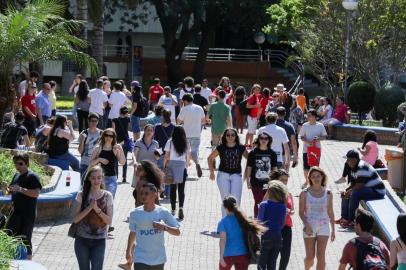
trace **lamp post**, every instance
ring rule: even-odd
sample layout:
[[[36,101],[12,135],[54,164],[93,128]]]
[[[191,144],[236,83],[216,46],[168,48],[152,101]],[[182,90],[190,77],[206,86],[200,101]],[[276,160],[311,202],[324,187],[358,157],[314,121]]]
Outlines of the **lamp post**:
[[[265,37],[264,33],[259,31],[254,34],[254,41],[258,46],[258,54],[259,58],[257,62],[257,84],[259,81],[259,62],[263,59],[261,51],[261,43],[262,45],[265,41]]]
[[[344,84],[344,98],[347,99],[348,91],[348,72],[349,64],[350,44],[350,30],[351,32],[350,23],[350,17],[351,13],[357,9],[358,5],[358,0],[342,0],[342,4],[344,8],[347,12],[346,21],[347,26],[346,33],[345,54],[345,58],[344,77],[345,75]]]

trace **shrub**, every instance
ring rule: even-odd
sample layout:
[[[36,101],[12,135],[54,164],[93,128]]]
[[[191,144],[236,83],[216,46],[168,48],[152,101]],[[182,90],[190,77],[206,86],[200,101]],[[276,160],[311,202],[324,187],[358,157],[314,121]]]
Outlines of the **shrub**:
[[[378,120],[382,120],[385,127],[394,127],[398,119],[398,115],[397,108],[401,103],[405,101],[405,96],[402,88],[396,85],[390,84],[379,91],[378,92],[375,99],[375,115]]]
[[[362,115],[371,111],[374,105],[374,100],[376,93],[376,91],[373,85],[367,82],[363,81],[358,81],[351,84],[349,88],[348,95],[348,104],[352,112],[357,112],[360,125],[362,122]]]
[[[18,247],[22,244],[21,240],[13,238],[12,237],[7,235],[5,231],[0,230],[0,270],[7,270],[11,269],[10,266],[11,261],[15,258],[18,253]]]

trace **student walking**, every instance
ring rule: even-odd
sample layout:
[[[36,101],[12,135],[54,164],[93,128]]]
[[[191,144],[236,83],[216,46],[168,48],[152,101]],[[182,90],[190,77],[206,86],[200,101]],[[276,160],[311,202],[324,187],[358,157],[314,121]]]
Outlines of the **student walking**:
[[[262,235],[261,242],[261,249],[258,264],[258,270],[276,270],[277,257],[282,246],[282,231],[285,221],[287,211],[286,208],[286,203],[288,196],[288,192],[285,185],[278,181],[269,181],[267,189],[263,202],[260,203],[259,208],[258,220],[263,224],[267,226],[268,230]]]
[[[226,212],[226,216],[221,219],[217,227],[217,232],[220,236],[220,253],[219,270],[229,270],[234,266],[236,270],[248,270],[249,260],[248,249],[246,241],[247,235],[250,231],[256,234],[263,233],[266,229],[257,223],[257,222],[246,217],[244,213],[238,207],[236,198],[232,196],[226,196],[223,201],[223,206]]]
[[[227,195],[233,195],[237,200],[237,204],[239,205],[241,201],[242,191],[242,168],[241,163],[242,157],[246,158],[248,157],[248,153],[244,145],[241,144],[236,130],[228,127],[223,133],[221,140],[221,144],[216,147],[208,157],[208,165],[210,173],[210,180],[215,181],[214,165],[213,164],[216,157],[220,155],[220,163],[217,176],[217,183],[220,193],[222,201]],[[222,215],[225,216],[225,211],[222,207]]]
[[[104,177],[102,168],[98,165],[89,169],[84,180],[82,191],[77,194],[76,201],[76,205],[74,211],[73,223],[77,224],[77,229],[74,246],[76,256],[80,270],[103,270],[104,258],[108,228],[112,221],[113,213],[113,195],[108,191],[103,189],[103,183]]]
[[[176,192],[178,192],[179,200],[179,207],[178,216],[181,221],[184,217],[184,213],[183,208],[185,197],[185,184],[187,176],[187,168],[189,165],[191,152],[190,151],[190,147],[188,144],[185,131],[182,126],[176,126],[173,131],[172,136],[167,142],[164,149],[165,151],[164,167],[170,169],[173,175],[173,181],[174,183],[170,185],[170,198],[172,214],[175,215],[176,211]]]
[[[329,237],[333,242],[335,239],[335,227],[333,205],[333,196],[331,191],[326,188],[327,177],[324,171],[317,167],[311,167],[308,177],[310,186],[301,192],[299,200],[299,214],[304,226],[304,238],[306,254],[304,261],[305,270],[311,269],[314,263],[315,255],[317,258],[317,270],[322,270],[326,269],[325,253]]]

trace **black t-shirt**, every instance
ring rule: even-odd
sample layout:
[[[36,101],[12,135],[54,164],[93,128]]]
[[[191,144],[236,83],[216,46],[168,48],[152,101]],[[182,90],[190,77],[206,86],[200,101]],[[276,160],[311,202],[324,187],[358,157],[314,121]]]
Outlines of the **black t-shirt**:
[[[141,97],[141,93],[135,91],[134,93],[133,91],[132,97],[132,101],[133,103],[137,103],[137,107],[134,113],[132,114],[135,116],[139,117],[141,112],[141,108],[140,104],[142,96]]]
[[[277,155],[272,149],[262,150],[258,149],[260,148],[256,148],[248,154],[247,165],[252,168],[250,178],[250,182],[252,186],[257,187],[261,187],[269,181],[269,172],[271,172],[272,168],[277,166]]]
[[[237,145],[233,147],[228,147],[221,144],[216,148],[219,153],[220,157],[220,160],[219,171],[231,174],[236,174],[236,173],[240,174],[242,172],[241,163],[242,155],[245,150],[245,146],[241,145]]]
[[[120,143],[124,141],[128,136],[128,127],[130,122],[130,118],[128,117],[121,117],[113,119],[113,121],[115,125],[115,129],[117,136],[117,142]]]
[[[202,94],[194,94],[194,99],[193,103],[202,107],[203,108],[208,105],[208,103],[207,99],[200,95]]]
[[[22,137],[28,134],[27,129],[22,125],[18,123],[7,123],[4,127],[3,133],[2,133],[1,137],[0,146],[4,148],[16,149],[17,147],[17,143],[21,138]]]
[[[15,214],[30,217],[35,217],[36,211],[37,198],[30,197],[18,192],[12,193],[12,198],[13,206]],[[14,176],[12,181],[10,185],[18,185],[23,188],[30,189],[42,189],[39,177],[36,174],[29,170],[28,172],[24,174],[16,173]]]

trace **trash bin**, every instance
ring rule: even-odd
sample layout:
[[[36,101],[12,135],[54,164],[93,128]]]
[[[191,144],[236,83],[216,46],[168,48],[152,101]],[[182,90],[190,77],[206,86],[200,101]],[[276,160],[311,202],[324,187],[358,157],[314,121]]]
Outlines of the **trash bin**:
[[[403,160],[404,156],[403,151],[401,148],[388,148],[386,149],[385,150],[385,158],[388,164],[388,181],[390,184],[392,188],[402,190],[406,187],[404,187],[403,178]]]

